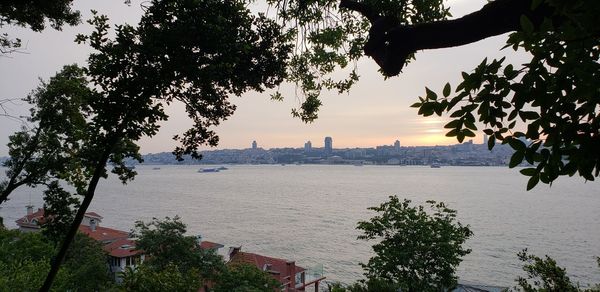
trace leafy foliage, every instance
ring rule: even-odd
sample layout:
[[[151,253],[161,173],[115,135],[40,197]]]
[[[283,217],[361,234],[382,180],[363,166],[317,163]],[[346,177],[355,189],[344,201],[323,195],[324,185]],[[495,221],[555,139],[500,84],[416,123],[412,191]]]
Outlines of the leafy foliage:
[[[34,31],[42,31],[49,22],[50,26],[55,29],[60,30],[65,24],[72,25],[78,24],[80,20],[80,13],[71,9],[72,0],[45,1],[27,0],[4,0],[0,6],[0,28],[6,25],[11,25],[27,27]],[[3,54],[11,52],[21,46],[21,39],[11,39],[6,32],[0,35],[0,53]]]
[[[50,266],[48,258],[54,253],[55,245],[38,233],[22,233],[17,230],[0,230],[0,271],[0,291],[36,291],[43,281]],[[106,257],[99,243],[84,235],[78,235],[69,251],[65,264],[58,275],[52,291],[95,291],[109,288],[111,284],[106,263]]]
[[[368,208],[379,213],[368,221],[359,222],[357,228],[365,233],[358,239],[378,241],[372,246],[376,256],[371,257],[367,264],[361,264],[365,270],[365,274],[372,284],[386,286],[395,285],[404,291],[437,291],[454,287],[456,283],[455,268],[462,262],[461,257],[470,253],[470,249],[466,249],[461,246],[473,234],[468,226],[463,226],[460,222],[456,222],[456,211],[446,207],[444,203],[428,202],[432,213],[428,213],[423,206],[411,207],[411,201],[406,199],[401,201],[395,196],[390,196],[388,201],[377,207]]]
[[[296,84],[300,90],[302,101],[300,107],[292,110],[292,114],[306,122],[313,122],[318,116],[318,111],[322,103],[319,97],[324,90],[333,90],[339,93],[347,92],[359,79],[356,65],[356,61],[363,56],[363,47],[366,42],[369,30],[369,22],[362,17],[358,17],[348,10],[339,8],[340,0],[293,0],[289,1],[273,0],[266,1],[275,11],[275,18],[295,36],[296,44],[287,68],[288,72],[287,80]],[[374,11],[383,15],[394,17],[401,24],[416,24],[443,19],[450,15],[441,0],[416,0],[406,1],[368,0],[362,2]],[[346,78],[339,78],[341,69],[346,71]],[[282,97],[279,92],[272,96],[278,101]]]
[[[127,269],[123,275],[123,287],[128,291],[196,291],[209,282],[214,284],[213,291],[271,291],[279,287],[279,283],[270,275],[252,266],[240,264],[225,266],[223,259],[212,250],[201,249],[196,236],[186,236],[186,226],[177,216],[173,218],[167,217],[163,220],[153,219],[149,224],[138,220],[132,233],[139,238],[135,248],[143,250],[146,255],[146,260],[136,269]]]
[[[78,156],[88,133],[85,120],[89,114],[89,107],[87,103],[93,92],[88,88],[81,68],[72,65],[65,67],[48,82],[44,82],[25,99],[32,106],[29,122],[36,126],[30,129],[25,128],[9,137],[8,145],[10,158],[5,163],[7,179],[0,184],[0,204],[7,200],[10,193],[20,186],[49,185],[52,181],[63,180],[71,184],[81,193],[90,174],[82,169],[82,158]]]
[[[219,275],[215,284],[212,290],[216,292],[268,292],[280,289],[280,283],[275,280],[272,276],[252,265],[244,264],[234,264],[228,266],[226,270]]]
[[[525,263],[523,269],[527,274],[527,278],[519,277],[517,281],[519,285],[518,290],[527,292],[544,291],[551,291],[572,292],[587,291],[589,292],[600,291],[600,284],[596,288],[584,289],[580,288],[578,283],[573,283],[567,275],[565,269],[557,265],[556,261],[548,256],[541,258],[527,253],[526,249],[518,254],[519,260]],[[598,262],[600,268],[600,259],[599,257]]]
[[[82,195],[83,199],[59,251],[43,289],[48,289],[84,214],[92,200],[99,180],[107,176],[107,164],[113,164],[112,172],[124,182],[133,179],[136,173],[125,165],[126,158],[142,161],[136,141],[145,136],[153,137],[159,129],[159,122],[167,119],[163,107],[176,100],[186,105],[186,110],[195,125],[178,138],[183,143],[175,152],[179,158],[185,153],[199,159],[197,149],[200,144],[216,145],[218,138],[209,127],[217,125],[234,111],[228,100],[229,95],[239,95],[248,90],[261,90],[275,86],[283,78],[285,62],[290,47],[285,43],[286,37],[275,23],[263,17],[251,15],[242,1],[163,1],[155,0],[150,3],[137,28],[129,25],[116,25],[114,39],[107,38],[110,28],[107,17],[95,14],[89,23],[96,28],[91,34],[78,36],[77,42],[86,42],[96,51],[89,56],[87,69],[67,68],[57,76],[67,75],[64,79],[41,86],[41,91],[48,92],[49,100],[55,102],[64,101],[74,112],[59,110],[49,116],[51,128],[59,127],[55,152],[47,152],[67,162],[65,172],[57,172],[58,163],[31,166],[36,178],[19,184],[47,184],[51,178],[57,177],[74,186],[77,194]],[[15,166],[11,177],[19,179],[27,163],[33,160],[38,141],[47,135],[31,134],[23,131],[13,148]],[[48,104],[35,100],[36,110],[33,114],[55,110]],[[72,95],[62,92],[61,86],[73,84],[82,91]],[[9,181],[3,188],[4,200],[18,185]],[[75,119],[60,123],[53,123],[62,116]],[[42,132],[43,124],[40,118],[38,130]],[[84,97],[76,101],[70,97]],[[55,210],[70,209],[64,206]],[[70,201],[60,199],[61,204]]]
[[[399,285],[395,284],[388,280],[381,279],[375,278],[365,280],[359,280],[359,281],[347,286],[345,286],[340,283],[334,283],[328,287],[329,292],[396,292],[400,289]]]
[[[597,16],[600,11],[600,4],[596,1],[584,1],[547,0],[543,1],[532,1],[533,6],[545,3],[555,8],[555,15],[546,17],[539,25],[525,16],[521,17],[522,28],[509,36],[506,47],[511,47],[515,50],[523,50],[531,54],[531,61],[522,65],[505,64],[505,58],[489,62],[486,58],[472,73],[462,72],[463,81],[456,87],[456,94],[452,96],[450,85],[445,86],[441,97],[426,88],[426,96],[412,106],[419,108],[419,114],[424,116],[441,115],[446,112],[454,119],[445,126],[450,131],[445,135],[456,138],[461,143],[465,137],[473,137],[477,129],[476,122],[484,123],[484,132],[490,137],[488,146],[491,150],[497,141],[511,146],[515,151],[509,166],[514,167],[525,160],[534,167],[521,170],[522,174],[530,177],[527,189],[533,188],[540,181],[548,185],[561,175],[572,175],[578,174],[587,180],[593,181],[600,173],[600,117],[599,113],[600,95],[597,85],[600,81],[600,30],[597,25]]]
[[[123,281],[120,287],[125,291],[155,292],[168,291],[198,291],[201,286],[201,278],[197,269],[193,269],[183,272],[174,264],[170,263],[163,268],[158,270],[145,264],[140,265],[134,269],[128,266],[123,274]]]
[[[44,215],[46,219],[42,226],[42,231],[45,236],[56,244],[60,243],[74,219],[75,210],[79,207],[79,199],[71,194],[70,192],[66,191],[59,185],[57,181],[52,181],[44,192]]]
[[[218,273],[224,269],[224,264],[222,258],[213,251],[201,249],[196,237],[185,235],[186,231],[186,226],[177,215],[176,217],[172,218],[167,217],[163,220],[154,219],[148,223],[137,221],[135,227],[132,231],[133,235],[138,238],[136,245],[137,249],[143,250],[148,258],[144,263],[149,268],[159,271],[168,270],[174,267],[180,271],[181,275],[185,275],[190,271],[194,270],[193,274],[198,274],[203,280],[214,279]]]

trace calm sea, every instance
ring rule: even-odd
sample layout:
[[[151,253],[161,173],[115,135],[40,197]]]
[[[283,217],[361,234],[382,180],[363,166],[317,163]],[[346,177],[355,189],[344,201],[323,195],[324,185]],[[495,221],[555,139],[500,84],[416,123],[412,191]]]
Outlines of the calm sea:
[[[359,262],[366,262],[371,254],[370,243],[357,240],[356,222],[374,215],[366,208],[382,203],[390,195],[397,195],[421,203],[431,199],[445,202],[458,211],[459,221],[470,225],[475,234],[466,244],[474,251],[463,260],[458,273],[463,280],[510,286],[514,286],[517,275],[523,275],[516,253],[525,248],[537,255],[550,255],[568,270],[571,277],[582,284],[600,283],[600,269],[596,266],[595,256],[600,256],[600,184],[576,178],[561,178],[551,187],[541,185],[529,192],[525,191],[526,179],[515,170],[491,167],[444,167],[437,169],[425,167],[278,165],[239,165],[217,173],[196,173],[199,167],[161,166],[158,171],[152,166],[139,166],[137,179],[125,186],[114,179],[102,181],[90,210],[104,215],[103,226],[129,230],[136,220],[147,220],[156,217],[180,215],[192,234],[200,234],[207,240],[223,243],[227,246],[242,245],[245,251],[296,260],[297,264],[306,267],[323,265],[327,279],[350,282],[362,276]],[[22,188],[0,211],[8,226],[14,227],[14,221],[24,214],[26,205],[31,201],[38,208],[42,203],[40,191]]]

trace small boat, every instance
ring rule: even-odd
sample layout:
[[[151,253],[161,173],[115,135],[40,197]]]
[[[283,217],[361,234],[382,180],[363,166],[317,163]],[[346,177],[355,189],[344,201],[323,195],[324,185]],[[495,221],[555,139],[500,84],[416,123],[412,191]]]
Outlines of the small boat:
[[[203,169],[199,169],[198,172],[200,173],[215,172],[219,172],[219,169],[217,168],[201,168]]]
[[[152,170],[159,170],[162,168],[158,167],[153,167]]]
[[[228,170],[228,168],[223,166],[221,166],[216,169],[218,170],[220,171],[221,170]]]
[[[442,166],[438,163],[433,163],[429,166],[432,168],[439,168]]]

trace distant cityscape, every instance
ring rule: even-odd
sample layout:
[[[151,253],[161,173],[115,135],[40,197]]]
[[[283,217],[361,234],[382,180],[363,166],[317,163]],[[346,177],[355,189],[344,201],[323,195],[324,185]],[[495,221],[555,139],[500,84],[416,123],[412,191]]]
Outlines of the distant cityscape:
[[[497,144],[491,152],[487,147],[487,137],[483,138],[483,143],[477,144],[470,140],[461,144],[442,146],[401,146],[399,139],[390,145],[365,148],[334,148],[333,137],[325,137],[323,141],[323,147],[313,147],[311,140],[304,143],[303,147],[295,148],[294,147],[262,149],[257,141],[251,141],[250,148],[242,149],[233,149],[202,151],[203,159],[195,160],[188,157],[182,162],[177,162],[172,153],[166,152],[144,155],[144,164],[280,164],[338,164],[361,165],[428,165],[432,164],[454,166],[500,166],[507,165],[513,152],[509,146]]]

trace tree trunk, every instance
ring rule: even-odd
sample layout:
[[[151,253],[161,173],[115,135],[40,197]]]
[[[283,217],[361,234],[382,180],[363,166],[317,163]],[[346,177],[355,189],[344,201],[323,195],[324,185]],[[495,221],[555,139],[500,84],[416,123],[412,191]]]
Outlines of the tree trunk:
[[[85,214],[92,200],[99,181],[105,169],[107,163],[114,143],[108,143],[109,145],[105,150],[99,161],[97,163],[95,167],[93,176],[91,179],[83,201],[74,219],[66,236],[65,237],[59,250],[55,257],[51,261],[51,267],[43,284],[43,285],[38,291],[45,292],[49,291],[70,246],[77,232]]]

